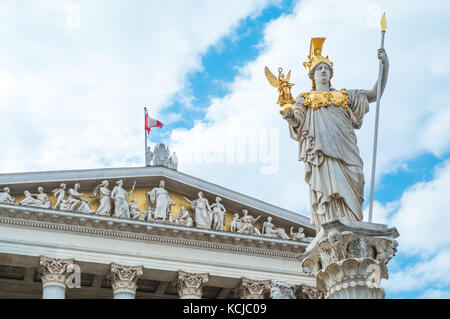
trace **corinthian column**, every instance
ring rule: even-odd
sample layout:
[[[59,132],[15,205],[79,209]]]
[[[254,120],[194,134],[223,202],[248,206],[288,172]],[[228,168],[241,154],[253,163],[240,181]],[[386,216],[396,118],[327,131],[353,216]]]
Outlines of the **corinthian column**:
[[[242,278],[241,283],[239,289],[239,295],[241,299],[264,299],[264,295],[267,290],[271,288],[271,281],[269,280],[251,280],[246,278]]]
[[[112,286],[114,297],[114,299],[134,299],[135,297],[137,286],[137,281],[139,277],[143,274],[143,266],[128,266],[120,265],[115,263],[111,263]]]
[[[300,257],[303,271],[308,274],[315,276],[317,281],[317,287],[325,292],[325,299],[382,299],[386,296],[384,290],[381,286],[381,279],[388,279],[387,263],[395,255],[398,244],[395,239],[399,236],[396,228],[389,228],[385,225],[362,222],[335,220],[323,224],[324,231],[319,234],[307,248],[306,252]]]
[[[73,259],[60,259],[43,256],[40,256],[41,277],[43,285],[43,299],[65,299],[66,282],[68,275],[72,272],[73,264]]]
[[[203,288],[205,283],[208,282],[209,274],[198,274],[185,272],[180,270],[177,275],[177,288],[180,299],[202,299]]]

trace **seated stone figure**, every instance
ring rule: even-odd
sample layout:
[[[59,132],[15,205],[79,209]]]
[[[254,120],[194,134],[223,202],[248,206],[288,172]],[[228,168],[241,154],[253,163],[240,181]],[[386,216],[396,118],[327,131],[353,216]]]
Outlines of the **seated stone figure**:
[[[38,194],[32,195],[36,197],[36,199],[40,200],[42,204],[41,205],[40,207],[46,208],[50,208],[52,204],[48,197],[44,192],[44,188],[42,187],[38,187],[37,190],[38,190]]]
[[[272,217],[268,216],[266,223],[265,221],[262,227],[262,232],[264,236],[276,238],[286,239],[290,239],[283,228],[276,228],[274,224],[270,221],[272,221]]]
[[[178,225],[190,227],[193,226],[193,220],[191,216],[190,211],[186,210],[187,209],[183,206],[181,206],[180,211],[177,212],[174,222]]]
[[[11,196],[9,194],[10,190],[9,187],[4,187],[0,193],[0,203],[13,204],[15,203],[15,199]]]
[[[41,200],[34,198],[37,195],[35,194],[31,194],[28,190],[24,191],[25,198],[19,203],[19,205],[28,206],[39,207],[43,207],[43,204]]]
[[[257,219],[250,215],[248,215],[248,211],[249,210],[245,209],[243,210],[244,216],[239,219],[238,228],[236,232],[239,233],[261,235],[261,233],[257,227],[256,228],[256,224],[257,220],[262,216],[258,216]]]
[[[64,205],[60,204],[60,209],[63,210],[68,210],[76,212],[88,213],[92,213],[92,209],[91,209],[87,200],[80,198],[86,194],[80,193],[78,191],[80,188],[80,184],[78,184],[78,183],[74,185],[74,188],[70,188],[68,192],[69,195],[67,200],[66,205]],[[64,207],[65,209],[62,208]]]
[[[142,218],[141,215],[143,214],[140,210],[137,204],[137,199],[135,198],[134,197],[131,201],[131,202],[129,205],[130,216],[132,220],[145,220],[146,218],[146,214],[144,211],[144,215]]]
[[[234,217],[230,224],[230,232],[237,232],[238,229],[241,228],[241,224],[239,220],[239,214],[235,213],[234,216]]]
[[[310,242],[314,239],[311,237],[305,237],[304,231],[302,227],[299,227],[297,232],[294,232],[293,229],[295,227],[291,227],[290,231],[291,237],[293,240],[297,240],[301,241],[301,240]]]

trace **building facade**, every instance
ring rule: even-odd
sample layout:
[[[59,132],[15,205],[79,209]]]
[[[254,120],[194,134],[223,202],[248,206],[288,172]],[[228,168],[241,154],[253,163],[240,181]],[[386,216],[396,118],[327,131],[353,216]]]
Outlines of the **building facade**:
[[[1,200],[0,205],[0,298],[207,298],[211,299],[242,298],[324,298],[325,290],[318,289],[315,275],[303,269],[299,258],[305,254],[315,235],[308,218],[295,213],[162,166],[5,174],[0,175]]]

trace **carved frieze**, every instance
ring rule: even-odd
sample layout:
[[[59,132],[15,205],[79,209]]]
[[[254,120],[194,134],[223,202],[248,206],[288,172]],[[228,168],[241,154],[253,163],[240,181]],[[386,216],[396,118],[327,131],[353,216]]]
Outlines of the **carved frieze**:
[[[95,187],[90,194],[80,193],[80,183],[74,183],[72,187],[65,183],[60,183],[59,187],[53,189],[51,193],[54,206],[44,191],[43,187],[37,187],[38,193],[33,194],[28,191],[24,192],[24,199],[20,198],[18,205],[25,207],[51,208],[55,210],[126,219],[143,221],[168,223],[185,227],[192,227],[216,231],[229,231],[239,234],[268,237],[277,239],[293,241],[310,242],[312,238],[306,237],[301,226],[296,233],[291,226],[290,236],[283,227],[276,227],[272,221],[272,217],[268,216],[266,221],[262,224],[257,223],[261,216],[255,217],[246,209],[242,210],[243,214],[235,213],[234,218],[227,226],[227,215],[231,214],[222,203],[222,197],[216,196],[215,202],[211,205],[202,192],[198,192],[198,198],[192,200],[175,193],[170,193],[165,188],[165,181],[161,180],[159,186],[148,191],[141,187],[139,198],[144,198],[146,208],[141,210],[140,205],[144,205],[143,200],[140,204],[135,196],[133,199],[136,182],[132,186],[130,191],[124,189],[122,180],[117,181],[111,192],[109,180],[104,180]],[[0,203],[15,204],[15,199],[11,196],[9,187],[0,188]],[[178,212],[172,211],[174,205],[178,207]],[[174,195],[177,199],[173,200]]]

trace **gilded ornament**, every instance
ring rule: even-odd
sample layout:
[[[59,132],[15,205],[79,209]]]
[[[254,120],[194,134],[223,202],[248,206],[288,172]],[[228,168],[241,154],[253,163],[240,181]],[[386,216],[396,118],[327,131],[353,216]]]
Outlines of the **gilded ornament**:
[[[317,109],[320,107],[327,107],[331,105],[338,107],[343,107],[344,109],[348,109],[348,104],[349,100],[347,92],[344,88],[338,91],[336,90],[328,92],[320,91],[313,91],[301,93],[300,96],[304,98],[303,106],[304,105],[313,109]]]
[[[328,56],[324,57],[321,55],[322,51],[322,47],[324,42],[326,38],[324,37],[320,37],[322,38],[312,38],[310,44],[310,53],[308,57],[308,61],[304,62],[303,64],[305,68],[306,68],[308,72],[312,69],[318,64],[323,62],[327,64],[331,67],[333,67],[333,63],[329,60]]]
[[[271,73],[271,72],[267,66],[265,68],[265,74],[270,84],[274,87],[278,88],[279,95],[277,103],[282,107],[295,104],[295,100],[292,96],[291,89],[295,84],[289,83],[290,79],[291,71],[289,71],[285,79],[283,71],[281,67],[278,69],[279,74],[278,77]]]
[[[381,32],[385,32],[387,28],[386,15],[384,12],[380,23],[381,25]]]

